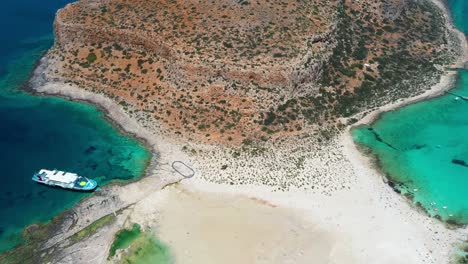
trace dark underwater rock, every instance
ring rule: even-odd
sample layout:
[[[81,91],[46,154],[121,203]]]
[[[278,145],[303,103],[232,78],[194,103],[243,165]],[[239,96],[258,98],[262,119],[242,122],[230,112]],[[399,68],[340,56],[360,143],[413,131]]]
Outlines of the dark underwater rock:
[[[426,147],[428,145],[422,144],[424,145],[415,145],[411,148],[418,150]]]
[[[85,154],[89,155],[90,154],[94,152],[97,148],[95,146],[91,146],[89,147],[85,150]]]
[[[397,150],[397,149],[390,144],[384,141],[378,133],[371,127],[369,127],[368,130],[373,132],[371,133],[375,134],[374,135],[377,141],[381,142],[385,144],[391,148]]]
[[[458,165],[465,166],[463,167],[468,167],[468,163],[462,160],[454,159],[452,159],[452,163]]]

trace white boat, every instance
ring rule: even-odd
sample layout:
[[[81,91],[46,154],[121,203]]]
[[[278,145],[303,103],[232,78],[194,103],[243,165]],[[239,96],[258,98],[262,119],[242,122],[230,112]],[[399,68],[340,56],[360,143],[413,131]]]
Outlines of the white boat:
[[[56,170],[41,169],[39,172],[35,173],[32,179],[34,181],[45,185],[61,187],[67,189],[77,190],[84,191],[90,191],[94,190],[97,186],[97,182],[93,180],[79,175],[75,173],[68,172]]]

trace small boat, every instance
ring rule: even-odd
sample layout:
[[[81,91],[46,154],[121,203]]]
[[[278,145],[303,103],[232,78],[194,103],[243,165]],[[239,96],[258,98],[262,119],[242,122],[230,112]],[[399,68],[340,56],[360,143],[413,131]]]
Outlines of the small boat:
[[[61,187],[67,189],[82,191],[90,191],[94,190],[97,186],[97,182],[93,180],[73,173],[56,170],[41,169],[39,172],[35,173],[31,180],[45,185]]]

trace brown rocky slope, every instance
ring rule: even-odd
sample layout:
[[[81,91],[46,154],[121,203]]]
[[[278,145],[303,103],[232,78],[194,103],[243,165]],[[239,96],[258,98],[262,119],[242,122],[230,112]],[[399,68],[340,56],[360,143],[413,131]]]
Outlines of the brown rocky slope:
[[[265,140],[312,130],[325,130],[342,125],[339,119],[384,103],[421,92],[437,80],[440,73],[436,66],[449,63],[456,53],[450,42],[451,37],[445,28],[443,15],[427,1],[393,0],[353,1],[321,1],[221,0],[217,1],[173,0],[81,0],[66,7],[58,12],[55,23],[56,43],[49,53],[48,78],[76,83],[86,89],[105,94],[118,102],[131,113],[140,113],[150,120],[156,120],[166,132],[180,134],[196,140],[237,144],[254,139]]]

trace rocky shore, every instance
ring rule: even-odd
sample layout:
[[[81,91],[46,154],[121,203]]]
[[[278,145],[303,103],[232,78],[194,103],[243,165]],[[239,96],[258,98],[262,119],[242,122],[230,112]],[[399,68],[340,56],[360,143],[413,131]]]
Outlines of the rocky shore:
[[[351,117],[360,120],[353,125],[356,126],[366,124],[370,124],[376,120],[382,113],[390,111],[421,101],[428,100],[435,97],[443,95],[447,91],[451,90],[457,74],[456,70],[460,68],[463,69],[468,62],[468,44],[466,36],[462,32],[455,28],[451,21],[450,15],[445,5],[446,4],[439,0],[431,0],[439,9],[443,11],[446,22],[447,20],[446,26],[456,38],[452,40],[453,46],[457,48],[457,54],[455,62],[451,65],[447,65],[444,70],[445,74],[441,76],[440,81],[429,89],[418,95],[407,98],[402,98],[396,101],[377,108],[377,109],[363,112]]]
[[[306,263],[314,260],[320,263],[443,263],[450,261],[454,248],[468,236],[467,229],[448,229],[444,223],[428,217],[409,201],[392,190],[370,160],[357,150],[349,133],[349,127],[333,130],[315,130],[309,133],[292,134],[271,142],[246,142],[240,147],[227,147],[222,145],[202,143],[184,139],[166,130],[157,122],[130,108],[126,109],[103,93],[91,92],[71,83],[67,83],[48,75],[57,65],[51,64],[46,55],[41,61],[31,79],[31,87],[39,94],[57,96],[90,103],[103,109],[109,119],[124,131],[142,139],[155,155],[145,177],[139,181],[124,185],[108,185],[60,216],[60,224],[52,230],[48,240],[35,249],[34,263],[117,263],[120,255],[108,260],[108,252],[117,231],[138,222],[144,230],[154,230],[159,239],[169,246],[176,260],[181,263],[196,262],[211,263],[215,260],[222,260],[226,263]],[[380,113],[441,94],[454,80],[454,72],[447,71],[439,83],[423,94],[353,116],[361,124],[372,122]],[[195,177],[186,179],[171,167],[173,161],[182,161],[196,171]],[[456,66],[462,65],[467,59],[466,37],[457,32],[464,52]],[[96,226],[100,219],[106,219],[105,224]],[[243,251],[234,251],[237,247]]]

